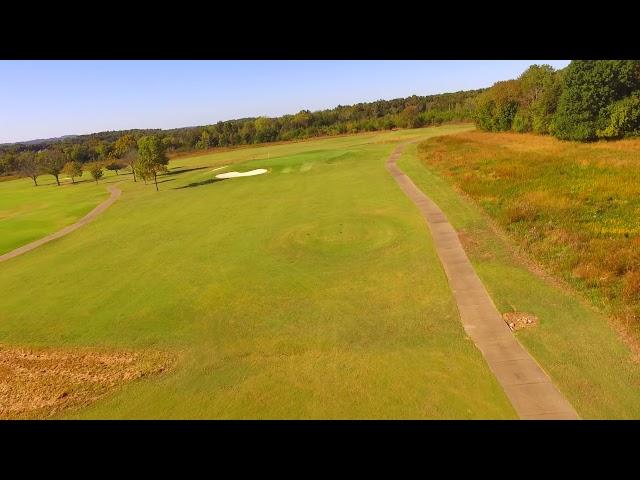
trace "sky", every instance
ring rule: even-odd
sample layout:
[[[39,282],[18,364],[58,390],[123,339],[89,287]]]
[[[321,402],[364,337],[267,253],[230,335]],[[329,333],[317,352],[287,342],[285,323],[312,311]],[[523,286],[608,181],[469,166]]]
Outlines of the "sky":
[[[554,60],[393,61],[145,61],[129,60],[125,61],[0,61],[0,143],[136,128],[172,128],[211,124],[221,120],[262,116],[277,116],[307,109],[311,111],[362,102],[419,95],[426,95],[487,87],[497,81],[515,78],[532,64],[548,64],[556,68],[564,68],[570,61]]]

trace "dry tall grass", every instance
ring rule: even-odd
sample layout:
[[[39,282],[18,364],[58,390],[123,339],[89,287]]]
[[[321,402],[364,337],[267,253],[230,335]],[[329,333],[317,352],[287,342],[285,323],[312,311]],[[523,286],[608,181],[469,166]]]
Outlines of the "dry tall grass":
[[[460,189],[472,197],[492,216],[539,262],[583,292],[597,305],[603,308],[636,338],[640,338],[640,140],[627,140],[589,144],[562,142],[550,137],[510,133],[485,133],[476,131],[431,139],[419,146],[422,161],[448,178]]]

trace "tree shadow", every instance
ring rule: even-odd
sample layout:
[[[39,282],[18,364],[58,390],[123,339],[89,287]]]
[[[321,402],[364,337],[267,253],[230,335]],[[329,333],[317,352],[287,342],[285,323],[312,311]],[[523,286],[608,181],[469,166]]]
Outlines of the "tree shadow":
[[[169,176],[176,175],[189,172],[194,171],[200,170],[208,168],[207,166],[203,166],[201,167],[197,167],[181,169],[181,170],[170,171],[166,173],[165,173],[161,176]]]
[[[175,189],[180,189],[197,187],[199,186],[206,185],[222,181],[227,179],[221,178],[222,179],[216,178],[210,178],[212,179],[207,179],[199,182],[195,182],[179,187],[175,187]]]

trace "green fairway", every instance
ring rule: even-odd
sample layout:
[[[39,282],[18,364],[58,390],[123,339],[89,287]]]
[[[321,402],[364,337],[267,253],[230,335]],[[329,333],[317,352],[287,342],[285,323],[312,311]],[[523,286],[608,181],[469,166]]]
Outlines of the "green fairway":
[[[0,255],[21,246],[50,234],[72,223],[89,212],[99,203],[107,198],[108,194],[103,181],[97,186],[86,173],[82,179],[76,179],[76,185],[64,179],[62,186],[57,186],[54,177],[43,175],[38,178],[39,187],[35,187],[31,179],[24,179],[0,182]]]
[[[416,156],[417,145],[410,145],[399,164],[415,183],[441,207],[454,227],[464,234],[466,251],[476,270],[500,311],[521,311],[534,313],[540,320],[540,326],[517,332],[519,339],[548,373],[583,418],[615,419],[640,417],[640,365],[629,349],[611,327],[604,316],[588,306],[575,295],[560,289],[529,270],[519,258],[513,245],[496,232],[478,205],[460,195],[449,183],[426,167]],[[468,160],[465,168],[472,170],[474,166],[466,150]],[[440,158],[446,163],[446,156]]]
[[[514,411],[471,340],[466,339],[450,291],[424,222],[383,166],[397,141],[450,133],[471,128],[463,125],[339,137],[235,150],[177,159],[159,180],[160,192],[126,176],[117,184],[124,191],[120,199],[92,223],[67,236],[0,265],[1,310],[0,335],[4,344],[59,347],[86,346],[103,348],[160,349],[177,353],[177,364],[167,375],[135,381],[90,407],[65,413],[72,418],[515,418]],[[213,182],[226,164],[239,171],[267,167],[269,174]],[[106,196],[105,188],[81,184],[88,197]]]

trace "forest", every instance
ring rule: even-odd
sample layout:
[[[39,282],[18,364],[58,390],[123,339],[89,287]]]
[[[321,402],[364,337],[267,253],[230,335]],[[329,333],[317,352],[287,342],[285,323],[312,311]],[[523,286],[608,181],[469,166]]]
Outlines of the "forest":
[[[154,136],[161,141],[167,154],[186,152],[222,147],[304,139],[321,136],[327,136],[399,128],[415,128],[451,122],[471,121],[474,109],[474,99],[483,90],[472,90],[426,96],[414,96],[390,100],[381,100],[317,111],[303,110],[295,114],[272,118],[268,117],[248,118],[225,121],[210,125],[162,130],[158,129],[141,129],[103,132],[87,135],[69,136],[37,142],[28,142],[0,145],[0,176],[29,176],[45,173],[51,170],[44,161],[37,162],[33,159],[58,158],[54,163],[63,164],[70,162],[85,164],[97,162],[117,168],[127,163],[123,158],[130,150],[122,147],[122,143],[134,145],[141,137]]]
[[[496,132],[503,131],[529,132],[552,135],[559,139],[583,142],[618,139],[640,135],[640,60],[574,60],[565,69],[555,70],[547,65],[533,65],[516,79],[498,82],[477,96],[474,115],[475,124],[482,130]]]
[[[640,135],[640,60],[574,60],[565,69],[555,70],[550,65],[532,65],[516,79],[497,82],[489,88],[434,95],[382,100],[316,111],[303,110],[295,114],[272,117],[245,118],[218,122],[210,125],[169,129],[141,129],[101,132],[87,135],[67,136],[54,139],[0,145],[0,177],[24,176],[33,178],[62,168],[55,167],[71,162],[77,165],[98,164],[116,171],[133,163],[131,149],[142,137],[155,136],[167,155],[223,147],[305,139],[315,137],[404,128],[417,128],[451,122],[474,121],[480,130],[495,132],[510,131],[551,135],[561,140],[585,142],[600,140],[611,140]]]

